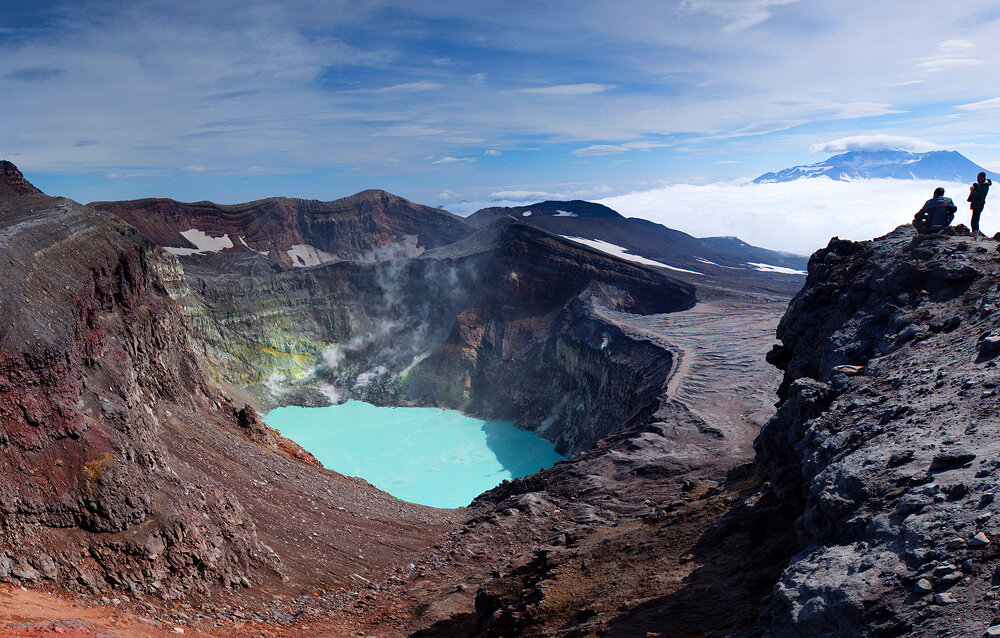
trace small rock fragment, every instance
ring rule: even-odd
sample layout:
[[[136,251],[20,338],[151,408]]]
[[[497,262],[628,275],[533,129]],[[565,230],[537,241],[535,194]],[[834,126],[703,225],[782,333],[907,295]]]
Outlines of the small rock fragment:
[[[984,358],[991,358],[1000,353],[1000,336],[990,335],[983,338],[979,346],[980,355]]]
[[[989,545],[990,541],[989,537],[983,532],[979,532],[972,537],[968,544],[970,548],[980,549],[985,547]]]
[[[986,636],[991,637],[1000,637],[1000,625],[993,625],[986,630]]]
[[[857,365],[837,365],[832,370],[834,374],[844,374],[848,376],[855,376],[861,374],[864,369],[863,366]]]
[[[953,604],[957,602],[951,594],[947,592],[935,594],[934,599],[934,603],[938,605],[948,605]]]
[[[914,587],[914,592],[920,594],[925,594],[931,592],[933,589],[933,585],[929,580],[925,578],[920,578],[916,583]]]

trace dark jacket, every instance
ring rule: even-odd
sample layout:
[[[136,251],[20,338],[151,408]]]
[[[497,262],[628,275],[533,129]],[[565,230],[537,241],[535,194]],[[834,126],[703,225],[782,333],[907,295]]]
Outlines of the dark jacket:
[[[957,209],[951,198],[945,196],[941,196],[927,200],[915,217],[915,226],[918,221],[923,223],[929,231],[934,231],[941,230],[949,226]]]
[[[987,179],[982,183],[973,183],[970,189],[970,193],[967,201],[971,202],[971,207],[980,209],[984,207],[985,201],[989,188],[991,185],[991,180]]]

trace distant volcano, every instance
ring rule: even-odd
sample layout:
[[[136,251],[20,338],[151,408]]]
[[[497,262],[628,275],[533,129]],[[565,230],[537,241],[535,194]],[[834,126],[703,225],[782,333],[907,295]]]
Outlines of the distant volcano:
[[[765,173],[752,181],[756,184],[786,182],[808,178],[826,177],[839,181],[849,181],[861,179],[888,178],[910,180],[933,180],[955,182],[972,182],[980,171],[985,171],[992,180],[997,176],[955,151],[935,151],[919,153],[902,150],[879,150],[875,151],[852,151],[837,155],[816,164],[792,167],[776,172]]]

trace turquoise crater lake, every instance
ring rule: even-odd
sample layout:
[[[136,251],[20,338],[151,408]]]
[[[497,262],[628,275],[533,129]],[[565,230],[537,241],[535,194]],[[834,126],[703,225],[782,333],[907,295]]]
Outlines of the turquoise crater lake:
[[[263,420],[308,450],[327,468],[349,476],[359,476],[401,500],[442,508],[464,507],[477,495],[499,484],[502,480],[520,477],[551,466],[564,457],[555,452],[553,445],[530,432],[517,429],[510,422],[477,420],[455,411],[436,408],[386,408],[352,400],[339,405],[317,408],[291,406],[274,409]]]

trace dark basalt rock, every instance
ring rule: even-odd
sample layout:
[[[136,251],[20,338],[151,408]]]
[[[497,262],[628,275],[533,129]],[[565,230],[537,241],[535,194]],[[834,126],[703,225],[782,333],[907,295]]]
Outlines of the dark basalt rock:
[[[764,635],[826,636],[830,635],[883,636],[981,635],[994,621],[995,572],[1000,565],[994,547],[1000,531],[992,496],[998,485],[992,463],[1000,436],[994,363],[982,354],[982,336],[1000,329],[1000,314],[995,313],[1000,262],[956,231],[952,236],[919,236],[907,225],[867,243],[835,240],[810,258],[808,283],[792,301],[777,331],[782,345],[771,358],[784,369],[780,408],[755,440],[757,459],[776,494],[797,517],[798,550],[775,585],[774,597],[762,628]],[[946,580],[934,570],[945,564],[964,565],[957,577]],[[924,577],[932,589],[914,594],[914,584]],[[852,377],[842,373],[847,366],[860,371]]]

